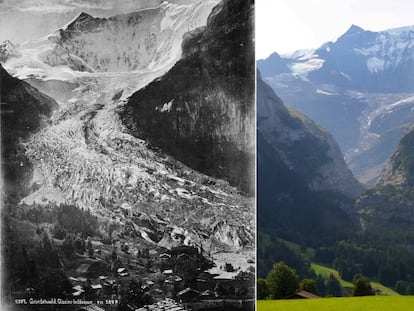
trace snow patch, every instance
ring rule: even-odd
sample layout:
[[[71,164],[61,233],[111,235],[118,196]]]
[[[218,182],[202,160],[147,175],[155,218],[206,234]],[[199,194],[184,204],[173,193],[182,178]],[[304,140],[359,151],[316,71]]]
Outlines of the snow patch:
[[[348,80],[350,81],[352,79],[349,75],[344,73],[345,72],[340,72],[340,74]]]
[[[163,103],[165,104],[161,107],[157,106],[155,109],[156,111],[165,112],[169,112],[171,111],[174,99],[173,99],[167,103]]]
[[[375,73],[380,72],[384,70],[385,62],[384,60],[376,57],[370,57],[367,61],[367,66],[368,70],[372,73]]]
[[[330,96],[334,96],[339,94],[336,93],[332,93],[319,89],[318,90],[317,88],[316,93],[319,94]]]
[[[293,64],[289,66],[293,74],[300,75],[305,75],[305,76],[310,72],[320,69],[323,65],[325,61],[323,59],[317,58],[312,58],[304,62],[293,63]]]

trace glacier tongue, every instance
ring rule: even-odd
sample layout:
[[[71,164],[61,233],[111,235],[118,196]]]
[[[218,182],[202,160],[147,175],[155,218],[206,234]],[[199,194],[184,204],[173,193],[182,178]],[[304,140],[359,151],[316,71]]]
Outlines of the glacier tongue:
[[[43,204],[49,201],[73,203],[106,219],[118,219],[125,224],[128,220],[116,211],[124,206],[128,206],[134,215],[149,215],[158,221],[161,214],[167,223],[192,232],[189,236],[193,240],[214,239],[218,245],[224,244],[237,248],[253,245],[254,220],[251,200],[239,194],[237,190],[224,181],[216,180],[192,170],[161,151],[130,135],[118,116],[129,96],[169,70],[181,56],[182,37],[185,32],[205,24],[210,11],[217,1],[211,0],[188,5],[163,4],[159,7],[104,19],[97,19],[85,14],[80,15],[54,35],[19,45],[17,56],[7,60],[4,66],[17,77],[26,79],[30,82],[37,81],[46,88],[56,85],[68,89],[59,100],[59,107],[52,117],[52,123],[25,141],[26,152],[38,173],[33,183],[41,188],[26,198],[22,202]],[[154,228],[141,228],[141,235],[147,236]],[[229,219],[226,223],[215,226],[217,219]]]

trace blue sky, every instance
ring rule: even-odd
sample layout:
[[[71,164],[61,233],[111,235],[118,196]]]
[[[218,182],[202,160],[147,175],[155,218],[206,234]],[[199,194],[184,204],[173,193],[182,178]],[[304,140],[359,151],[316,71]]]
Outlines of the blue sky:
[[[414,1],[410,0],[255,0],[256,14],[256,59],[268,57],[272,52],[285,53],[304,48],[316,48],[328,41],[334,41],[341,35],[353,24],[357,25],[367,30],[378,31],[403,26],[414,25]]]

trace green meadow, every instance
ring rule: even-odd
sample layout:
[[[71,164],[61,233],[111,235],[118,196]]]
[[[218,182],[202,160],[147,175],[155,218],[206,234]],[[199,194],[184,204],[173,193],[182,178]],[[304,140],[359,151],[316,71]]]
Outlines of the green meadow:
[[[327,311],[382,311],[403,311],[414,310],[414,296],[368,296],[364,297],[351,297],[311,299],[285,300],[261,300],[257,301],[257,311]]]
[[[353,288],[354,286],[352,283],[345,281],[342,279],[337,271],[331,268],[330,268],[320,265],[313,263],[312,262],[311,267],[315,272],[317,275],[321,275],[326,279],[328,279],[330,274],[333,274],[336,279],[338,279],[341,285],[341,287],[346,287]]]

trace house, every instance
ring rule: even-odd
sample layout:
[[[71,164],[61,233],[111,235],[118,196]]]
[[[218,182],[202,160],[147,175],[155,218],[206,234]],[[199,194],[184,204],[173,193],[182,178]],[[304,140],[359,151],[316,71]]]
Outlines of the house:
[[[93,290],[98,290],[103,288],[101,284],[92,284],[91,287]]]
[[[189,302],[194,301],[200,296],[200,292],[196,290],[192,289],[188,287],[188,288],[185,289],[179,292],[177,295],[182,302]]]
[[[77,273],[81,274],[85,274],[87,273],[89,268],[90,268],[90,264],[81,264],[76,270]]]
[[[171,255],[166,253],[162,253],[161,255],[160,253],[160,259],[163,260],[167,260],[171,258]]]
[[[321,297],[312,293],[302,290],[292,294],[293,295],[287,297],[287,299],[308,299],[321,298]]]
[[[90,263],[82,263],[76,270],[77,273],[81,275],[87,275],[89,276],[94,275],[98,275],[102,273],[103,268],[100,262],[98,261]],[[80,280],[79,276],[78,279],[79,280]]]
[[[125,272],[126,272],[126,268],[118,268],[117,271],[118,274]]]
[[[81,295],[85,292],[83,289],[83,287],[79,285],[73,287],[71,288],[75,291],[72,295],[75,297],[77,297]]]
[[[198,249],[192,246],[183,245],[181,246],[173,247],[172,249],[167,252],[173,256],[178,257],[178,255],[183,254],[185,254],[189,256],[198,255],[199,252]]]

